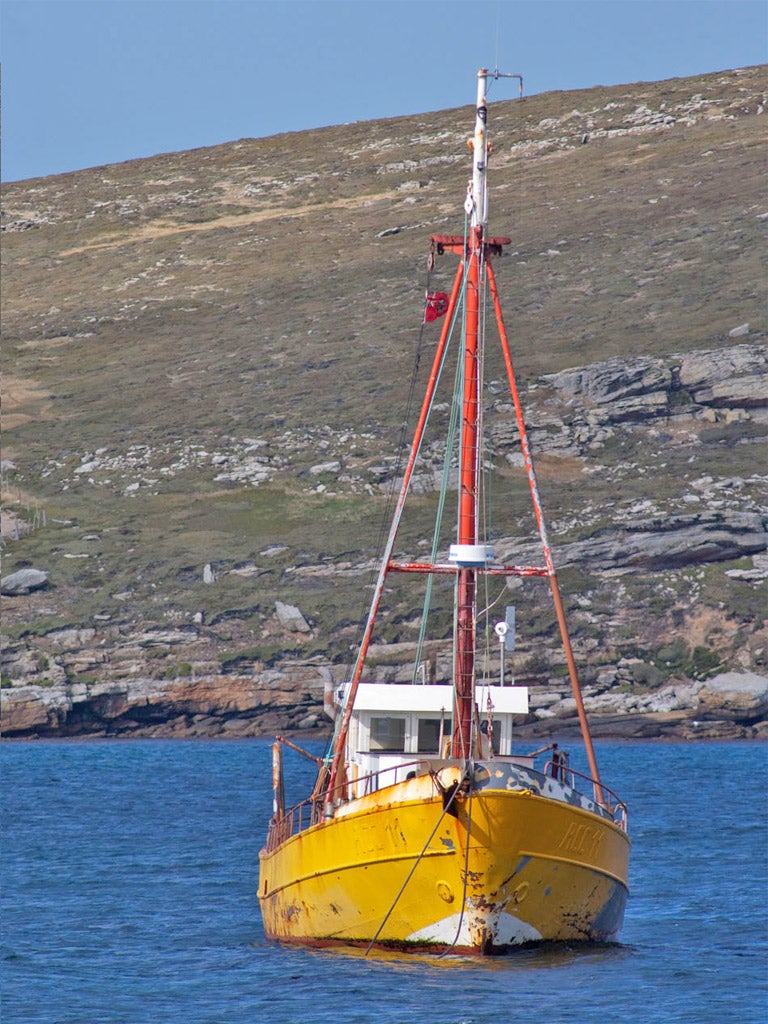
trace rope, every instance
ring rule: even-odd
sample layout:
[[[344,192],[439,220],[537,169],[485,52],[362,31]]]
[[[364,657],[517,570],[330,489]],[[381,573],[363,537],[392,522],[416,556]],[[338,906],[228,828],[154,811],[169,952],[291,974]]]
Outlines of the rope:
[[[454,949],[459,940],[463,923],[463,919],[465,914],[468,883],[468,868],[472,818],[473,792],[473,787],[470,785],[468,804],[467,837],[465,848],[464,872],[461,910],[456,932],[453,940],[445,951],[441,953],[438,958],[442,958],[448,954],[450,950]]]
[[[460,781],[455,786],[440,815],[431,833],[411,868],[407,876],[375,934],[369,943],[364,955],[367,956],[370,952],[394,910],[416,869],[423,858],[443,819],[450,809],[459,790]]]

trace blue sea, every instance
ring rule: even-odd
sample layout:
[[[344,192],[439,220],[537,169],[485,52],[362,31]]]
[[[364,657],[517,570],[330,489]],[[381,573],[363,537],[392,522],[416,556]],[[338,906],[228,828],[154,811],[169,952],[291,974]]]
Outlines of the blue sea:
[[[602,744],[597,748],[604,780],[628,801],[633,844],[630,899],[620,946],[540,948],[493,961],[351,954],[284,949],[265,941],[256,898],[258,857],[271,807],[270,747],[268,741],[112,741],[8,743],[0,746],[2,829],[2,1024],[404,1024],[599,1023],[765,1024],[768,1019],[767,747],[754,744]],[[310,764],[288,752],[293,797],[300,798]]]

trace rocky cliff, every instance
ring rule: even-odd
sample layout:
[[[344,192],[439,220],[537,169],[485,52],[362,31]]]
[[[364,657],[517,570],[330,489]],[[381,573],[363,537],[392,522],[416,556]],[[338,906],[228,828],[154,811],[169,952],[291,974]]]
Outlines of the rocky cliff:
[[[295,664],[288,668],[262,672],[246,677],[220,676],[168,681],[145,679],[14,686],[2,694],[4,737],[18,739],[64,737],[265,737],[285,732],[330,736],[333,722],[325,710],[334,681],[329,667]],[[604,738],[639,739],[768,739],[768,677],[736,672],[719,674],[705,681],[666,685],[653,692],[635,684],[639,662],[626,661],[585,688],[584,697],[593,735]],[[515,734],[521,739],[578,737],[580,729],[570,688],[554,679],[544,687],[534,687],[530,694],[530,714],[518,718]]]

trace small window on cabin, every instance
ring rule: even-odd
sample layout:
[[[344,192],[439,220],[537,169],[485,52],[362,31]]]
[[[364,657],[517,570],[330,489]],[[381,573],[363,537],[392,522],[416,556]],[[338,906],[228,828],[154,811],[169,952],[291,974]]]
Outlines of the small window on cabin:
[[[386,752],[405,752],[405,718],[394,718],[372,717],[370,721],[370,750]]]
[[[417,748],[418,753],[439,753],[439,744],[441,719],[418,719],[418,725]]]

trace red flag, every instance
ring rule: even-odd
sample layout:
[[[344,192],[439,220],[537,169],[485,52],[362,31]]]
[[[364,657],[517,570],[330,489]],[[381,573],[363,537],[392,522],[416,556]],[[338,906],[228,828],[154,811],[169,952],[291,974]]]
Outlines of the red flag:
[[[449,298],[448,294],[441,292],[436,292],[432,293],[427,293],[426,300],[424,318],[424,322],[432,322],[443,316],[447,311],[449,302]]]

